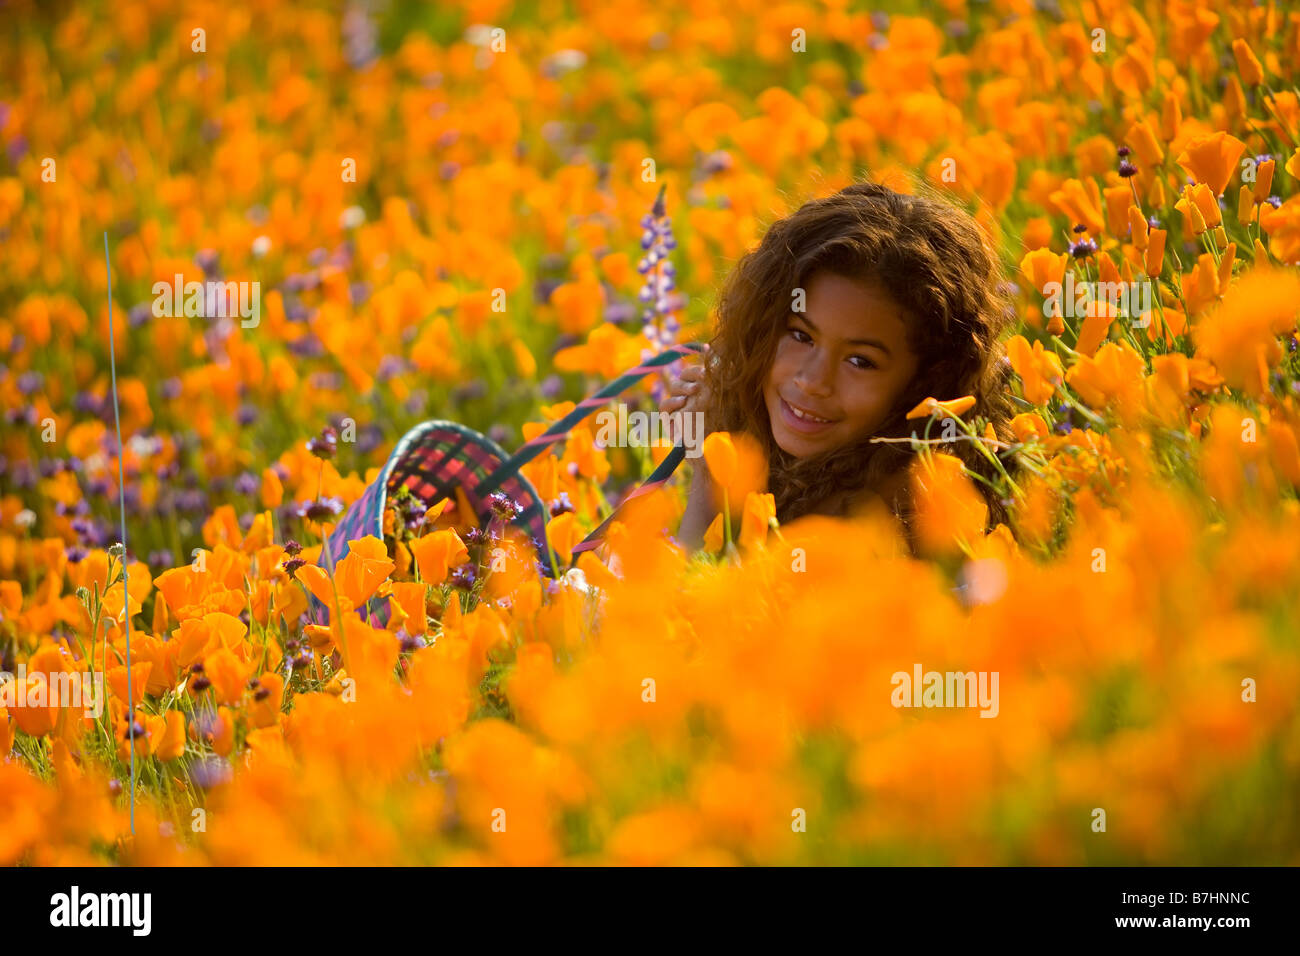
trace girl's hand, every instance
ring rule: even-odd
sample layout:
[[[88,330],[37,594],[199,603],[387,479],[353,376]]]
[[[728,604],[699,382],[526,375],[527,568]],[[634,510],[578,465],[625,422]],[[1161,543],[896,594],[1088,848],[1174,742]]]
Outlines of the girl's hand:
[[[685,366],[679,378],[670,378],[668,386],[668,398],[663,402],[661,410],[669,414],[680,412],[684,414],[693,414],[702,411],[707,400],[707,389],[704,383],[704,366],[699,364]]]

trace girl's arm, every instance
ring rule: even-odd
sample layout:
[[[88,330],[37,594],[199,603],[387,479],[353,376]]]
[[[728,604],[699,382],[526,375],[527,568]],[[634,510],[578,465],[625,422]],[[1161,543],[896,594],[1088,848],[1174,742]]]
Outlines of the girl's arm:
[[[689,553],[702,548],[704,535],[716,512],[712,503],[712,481],[703,457],[697,452],[692,461],[692,478],[687,503],[676,537]],[[661,408],[667,413],[698,414],[705,403],[707,394],[703,381],[703,368],[697,364],[684,369],[680,378],[670,382],[669,396]],[[705,436],[701,434],[695,440],[702,442]]]
[[[703,544],[704,535],[715,515],[712,505],[712,481],[705,462],[702,456],[695,460],[691,486],[686,507],[676,536],[679,542],[690,552],[697,551]]]

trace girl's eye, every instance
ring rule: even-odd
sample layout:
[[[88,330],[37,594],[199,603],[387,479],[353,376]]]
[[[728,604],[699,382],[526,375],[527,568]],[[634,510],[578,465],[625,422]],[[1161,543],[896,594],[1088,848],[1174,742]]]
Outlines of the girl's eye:
[[[811,337],[801,330],[797,328],[792,327],[788,331],[791,336],[798,342],[803,343],[811,343]]]
[[[850,362],[861,362],[866,364],[855,364],[855,367],[861,369],[866,369],[877,368],[876,363],[870,359],[863,356],[850,356]]]

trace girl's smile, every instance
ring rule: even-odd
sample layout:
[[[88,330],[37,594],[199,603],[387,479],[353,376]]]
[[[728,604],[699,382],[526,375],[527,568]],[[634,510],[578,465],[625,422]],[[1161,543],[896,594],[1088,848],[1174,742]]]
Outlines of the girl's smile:
[[[905,311],[876,282],[851,279],[825,270],[816,272],[808,283],[805,313],[790,313],[786,333],[780,340],[763,393],[776,445],[795,457],[805,457],[840,447],[878,430],[916,371],[917,359],[906,342]]]

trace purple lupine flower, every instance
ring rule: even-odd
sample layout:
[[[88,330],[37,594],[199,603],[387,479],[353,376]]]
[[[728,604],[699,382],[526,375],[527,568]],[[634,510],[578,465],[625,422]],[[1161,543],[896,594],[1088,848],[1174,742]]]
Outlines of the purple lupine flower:
[[[184,513],[195,514],[202,514],[208,511],[208,498],[206,493],[199,489],[186,489],[177,494],[177,505],[179,510]]]
[[[389,354],[380,359],[376,374],[377,380],[383,382],[406,371],[406,362],[399,356]]]
[[[219,253],[215,249],[207,248],[199,251],[195,256],[195,262],[204,272],[206,278],[211,278],[217,275]]]
[[[299,358],[316,358],[325,354],[324,346],[314,334],[308,333],[288,343],[287,348]]]
[[[701,168],[707,174],[712,175],[729,170],[734,166],[734,160],[730,153],[724,150],[718,150],[706,155],[701,162]]]
[[[365,455],[379,448],[383,442],[383,430],[377,423],[369,423],[360,429],[356,443],[358,452]]]
[[[647,278],[638,292],[638,300],[647,306],[643,311],[644,333],[651,347],[642,350],[642,360],[647,359],[675,343],[680,324],[669,314],[684,308],[685,300],[675,289],[675,266],[668,257],[677,244],[672,231],[672,219],[667,216],[665,203],[666,187],[661,187],[651,212],[641,218],[643,230],[641,245],[646,254],[638,263],[638,271]],[[666,397],[663,375],[655,379],[651,399],[658,404]],[[665,370],[670,374],[680,374],[681,363],[678,359]]]
[[[234,485],[236,493],[247,496],[251,496],[256,494],[260,487],[260,481],[258,477],[252,473],[246,471],[237,476]]]
[[[381,55],[378,43],[378,31],[366,4],[350,3],[342,17],[341,32],[344,43],[344,57],[350,67],[358,71],[363,70]]]
[[[637,312],[636,307],[629,303],[623,303],[613,302],[604,309],[604,317],[605,321],[613,323],[620,323],[629,321],[636,317]]]
[[[539,278],[534,284],[534,301],[539,304],[545,304],[549,302],[551,294],[562,284],[561,280],[553,278]]]
[[[222,758],[204,756],[189,766],[189,778],[199,787],[204,790],[209,790],[228,782],[233,776],[229,763]],[[211,733],[215,728],[214,722],[210,718],[207,723],[208,729],[204,733]],[[199,717],[199,725],[203,726],[203,720]]]
[[[500,424],[494,424],[489,429],[487,435],[488,438],[500,445],[505,445],[510,439],[512,432],[507,426]]]
[[[321,371],[313,373],[307,381],[312,388],[322,391],[337,391],[341,389],[343,380],[339,373]]]
[[[426,391],[422,389],[414,389],[411,394],[403,406],[407,413],[414,416],[422,413],[427,404],[428,397]]]
[[[163,380],[160,384],[159,389],[161,397],[166,400],[173,400],[179,397],[183,390],[183,384],[179,378],[174,377]]]
[[[451,393],[452,400],[459,403],[483,397],[487,392],[487,385],[481,378],[475,378],[469,382],[456,387]]]

